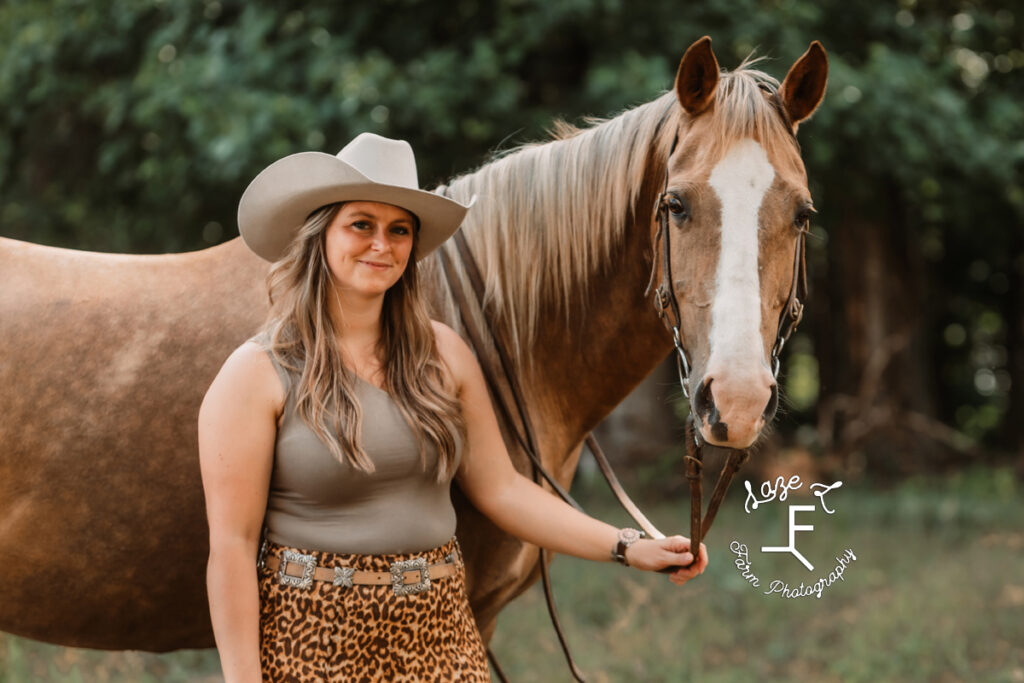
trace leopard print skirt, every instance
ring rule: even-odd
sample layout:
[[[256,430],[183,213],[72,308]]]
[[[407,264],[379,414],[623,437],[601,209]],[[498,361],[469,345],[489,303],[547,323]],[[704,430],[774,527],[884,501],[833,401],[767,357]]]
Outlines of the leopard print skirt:
[[[315,580],[309,590],[281,584],[277,573],[265,567],[259,570],[260,626],[260,653],[263,681],[277,683],[336,681],[368,682],[385,681],[447,681],[478,682],[490,680],[486,654],[468,603],[463,566],[455,538],[443,546],[422,553],[386,555],[357,555],[313,551],[320,566],[348,566],[360,570],[387,572],[392,562],[425,556],[428,564],[444,562],[447,555],[456,552],[459,566],[456,575],[432,581],[429,591],[397,596],[390,585],[342,587]],[[308,554],[312,551],[284,546],[267,541],[267,557],[290,550]]]

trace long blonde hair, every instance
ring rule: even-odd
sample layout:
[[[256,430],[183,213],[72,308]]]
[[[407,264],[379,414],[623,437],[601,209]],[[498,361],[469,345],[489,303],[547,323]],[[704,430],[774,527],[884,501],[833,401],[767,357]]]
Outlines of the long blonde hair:
[[[328,313],[329,298],[335,296],[325,248],[325,233],[342,204],[337,202],[314,211],[301,227],[283,257],[272,265],[267,277],[270,311],[262,329],[270,341],[270,350],[285,369],[301,376],[294,388],[296,412],[329,449],[338,461],[366,473],[375,471],[374,463],[361,446],[362,409],[354,394],[356,375],[344,363],[336,340],[340,335]],[[382,366],[387,391],[416,435],[424,468],[428,467],[428,453],[431,446],[437,451],[436,480],[443,481],[453,477],[459,440],[465,441],[465,424],[450,373],[437,352],[434,332],[419,287],[416,259],[412,254],[399,281],[385,293],[381,317],[381,334],[376,351]]]

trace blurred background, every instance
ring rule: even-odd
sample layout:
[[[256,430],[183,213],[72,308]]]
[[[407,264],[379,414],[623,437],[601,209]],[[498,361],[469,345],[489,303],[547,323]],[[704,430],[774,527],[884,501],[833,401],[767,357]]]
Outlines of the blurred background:
[[[830,53],[830,82],[825,102],[799,135],[817,209],[808,254],[811,295],[802,325],[786,349],[782,370],[783,406],[773,432],[740,478],[800,474],[805,481],[845,481],[833,501],[841,507],[843,543],[863,553],[846,582],[822,598],[777,604],[737,579],[727,541],[754,528],[738,496],[724,511],[709,539],[717,567],[666,603],[664,580],[559,559],[554,568],[581,661],[594,680],[1024,680],[1024,143],[1024,12],[1018,3],[959,0],[720,0],[710,3],[551,0],[345,1],[314,8],[291,2],[8,0],[0,5],[0,237],[93,251],[160,253],[201,249],[236,237],[236,200],[256,172],[280,156],[305,149],[335,153],[359,131],[408,139],[417,151],[421,184],[431,186],[478,167],[497,151],[544,138],[555,120],[613,115],[669,89],[687,45],[707,33],[723,68],[733,68],[752,52],[768,58],[758,66],[780,79],[814,38]],[[685,406],[666,363],[600,427],[600,435],[628,486],[663,527],[682,528],[687,504],[679,442]],[[218,680],[215,652],[106,654],[52,647],[0,635],[0,680]],[[494,648],[516,680],[567,680],[538,596],[531,591],[504,613]],[[617,514],[585,458],[573,491],[610,520]]]

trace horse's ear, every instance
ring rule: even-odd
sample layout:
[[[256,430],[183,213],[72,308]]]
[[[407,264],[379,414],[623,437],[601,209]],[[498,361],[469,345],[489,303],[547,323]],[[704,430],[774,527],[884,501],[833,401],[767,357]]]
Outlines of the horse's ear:
[[[711,37],[704,36],[689,47],[682,58],[676,75],[675,89],[679,102],[685,111],[692,116],[696,116],[705,110],[712,101],[719,77],[719,67],[711,47]]]
[[[827,84],[828,62],[826,52],[819,41],[814,41],[807,50],[790,69],[781,86],[780,91],[783,104],[795,130],[798,123],[810,117],[823,99]]]

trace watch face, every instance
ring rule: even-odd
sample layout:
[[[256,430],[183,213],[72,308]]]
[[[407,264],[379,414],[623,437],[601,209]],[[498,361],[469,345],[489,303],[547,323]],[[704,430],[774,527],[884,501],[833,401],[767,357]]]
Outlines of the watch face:
[[[619,540],[627,545],[629,545],[640,539],[641,536],[638,530],[630,528],[626,528],[619,531]]]

